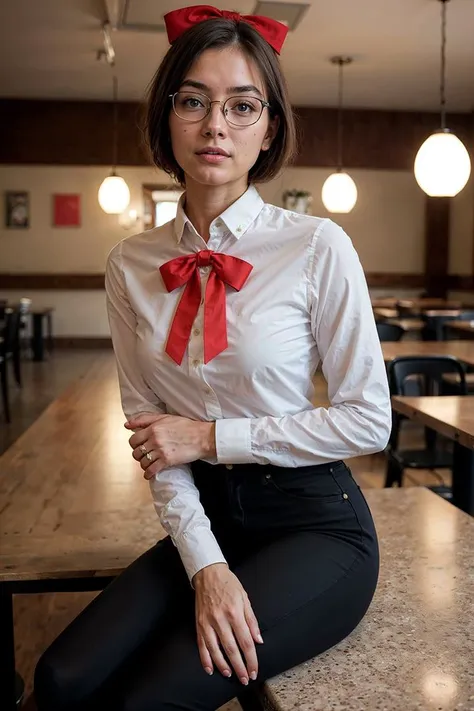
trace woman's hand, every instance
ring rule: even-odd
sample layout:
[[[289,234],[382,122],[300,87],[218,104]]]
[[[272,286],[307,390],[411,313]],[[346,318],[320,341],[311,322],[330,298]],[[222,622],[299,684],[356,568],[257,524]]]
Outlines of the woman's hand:
[[[133,450],[133,457],[138,461],[145,472],[144,477],[150,479],[167,467],[192,462],[198,459],[216,454],[215,441],[215,423],[196,421],[183,417],[164,414],[142,414],[132,418],[125,424],[125,428],[136,430],[128,441]]]
[[[214,672],[214,663],[224,676],[231,677],[231,665],[243,685],[247,685],[250,679],[255,680],[258,673],[258,662],[254,642],[263,643],[258,624],[246,592],[238,579],[229,569],[225,563],[217,563],[202,569],[192,579],[196,594],[195,600],[197,637],[202,666],[209,675]],[[224,651],[230,663],[225,659],[222,650]]]

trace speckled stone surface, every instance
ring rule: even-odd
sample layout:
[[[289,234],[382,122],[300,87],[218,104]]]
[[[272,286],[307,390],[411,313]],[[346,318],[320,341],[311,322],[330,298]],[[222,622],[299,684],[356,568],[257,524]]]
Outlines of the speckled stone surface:
[[[370,490],[365,493],[376,523],[381,546],[381,570],[378,588],[371,606],[357,629],[340,644],[316,658],[270,680],[265,686],[268,708],[287,711],[474,711],[474,519],[424,488],[401,489]]]

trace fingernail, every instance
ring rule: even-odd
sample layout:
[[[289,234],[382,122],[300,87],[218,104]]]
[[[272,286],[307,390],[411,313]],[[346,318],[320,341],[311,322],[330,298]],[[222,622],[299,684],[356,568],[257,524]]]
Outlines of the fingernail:
[[[260,633],[259,635],[258,633],[257,637],[257,641],[262,644],[264,643],[263,639]]]
[[[253,671],[250,674],[250,678],[254,681],[256,680],[257,676],[257,672]]]
[[[241,677],[240,680],[243,685],[247,686],[249,682],[248,683],[248,678],[246,677]]]
[[[231,671],[227,669],[223,671],[223,675],[226,677],[230,677],[231,675]]]
[[[208,675],[212,675],[213,674],[213,670],[209,667],[205,667],[204,669],[205,671]]]

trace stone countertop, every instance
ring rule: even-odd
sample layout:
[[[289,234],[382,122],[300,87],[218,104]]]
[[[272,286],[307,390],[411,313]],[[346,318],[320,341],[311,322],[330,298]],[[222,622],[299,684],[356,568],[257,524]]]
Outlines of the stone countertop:
[[[474,519],[425,488],[372,490],[364,492],[373,513],[380,541],[381,567],[379,582],[373,602],[364,619],[351,635],[335,647],[316,658],[276,677],[265,684],[267,706],[278,711],[449,711],[474,711]]]

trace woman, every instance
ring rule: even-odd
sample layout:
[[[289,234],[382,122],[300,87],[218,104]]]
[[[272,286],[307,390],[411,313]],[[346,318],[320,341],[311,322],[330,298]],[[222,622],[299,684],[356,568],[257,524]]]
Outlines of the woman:
[[[169,13],[165,18],[171,46],[153,81],[149,95],[147,133],[155,164],[175,176],[185,188],[175,221],[123,241],[109,254],[106,277],[109,317],[131,447],[150,484],[158,516],[169,536],[139,558],[84,610],[43,655],[36,669],[35,689],[39,710],[108,708],[138,711],[166,709],[214,710],[256,679],[260,682],[324,651],[348,635],[364,616],[375,591],[379,565],[376,533],[366,501],[342,459],[383,450],[390,432],[390,405],[383,361],[363,272],[348,236],[331,221],[285,211],[263,202],[253,184],[274,178],[293,152],[295,133],[288,96],[277,57],[287,29],[269,18],[242,17],[202,5]],[[320,359],[328,385],[330,408],[312,407],[312,377]]]

